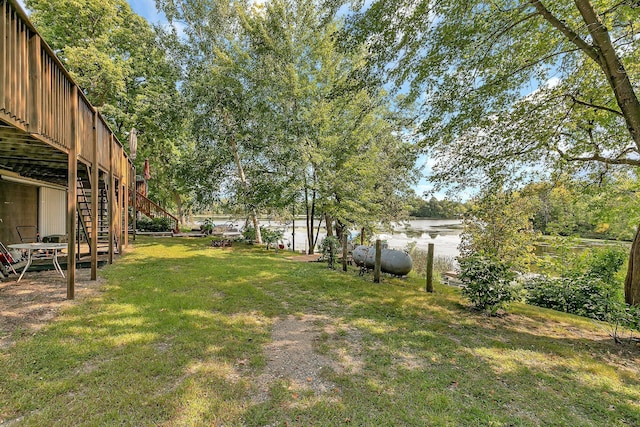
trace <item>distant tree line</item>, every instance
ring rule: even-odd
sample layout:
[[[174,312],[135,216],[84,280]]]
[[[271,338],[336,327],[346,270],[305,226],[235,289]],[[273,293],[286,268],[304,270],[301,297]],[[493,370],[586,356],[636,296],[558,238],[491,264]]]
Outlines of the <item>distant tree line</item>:
[[[413,217],[441,219],[446,219],[461,218],[462,214],[466,211],[466,206],[464,203],[447,199],[439,200],[435,197],[432,197],[427,200],[417,196],[411,204],[409,211],[409,215]]]
[[[569,236],[585,238],[619,240],[628,241],[633,239],[636,225],[640,219],[640,215],[634,207],[639,203],[640,181],[634,172],[610,174],[595,184],[592,179],[576,179],[565,176],[560,176],[544,181],[529,183],[516,192],[510,192],[511,203],[505,206],[505,212],[495,216],[496,221],[504,221],[509,210],[517,210],[516,214],[528,218],[532,230],[544,235]],[[439,200],[435,197],[425,198],[417,197],[411,202],[408,210],[411,217],[434,218],[444,219],[459,218],[472,214],[483,204],[491,191],[485,191],[465,203],[448,199]],[[494,201],[485,206],[495,210],[496,206]]]

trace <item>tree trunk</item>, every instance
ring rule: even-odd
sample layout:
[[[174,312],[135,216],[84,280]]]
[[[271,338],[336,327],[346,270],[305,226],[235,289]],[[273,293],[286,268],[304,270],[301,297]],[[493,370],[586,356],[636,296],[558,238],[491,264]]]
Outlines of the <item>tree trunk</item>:
[[[180,193],[174,190],[172,191],[175,203],[176,203],[177,209],[178,218],[181,225],[185,225],[185,217],[183,208],[182,199]]]
[[[629,257],[627,274],[626,276],[624,289],[625,295],[625,303],[632,305],[640,305],[640,225],[639,225],[632,244]]]
[[[315,191],[313,191],[312,198],[311,202],[309,199],[309,192],[305,181],[305,196],[306,218],[306,224],[307,238],[309,246],[307,253],[312,255],[314,252],[314,234],[313,219],[315,212]]]
[[[314,188],[311,192],[311,202],[309,199],[309,189],[307,179],[305,175],[304,186],[306,214],[306,218],[307,236],[309,245],[308,252],[309,255],[314,254],[314,250],[316,243],[317,237],[316,235],[314,239],[314,225],[313,223],[315,215],[316,199],[316,194],[315,185],[316,181],[314,175]]]
[[[257,213],[255,209],[251,209],[251,215],[253,224],[256,234],[256,243],[259,244],[263,244],[261,235],[260,224],[258,218]]]
[[[636,145],[640,150],[640,101],[635,92],[624,65],[614,47],[608,30],[589,0],[575,0],[576,5],[581,14],[595,46],[597,46],[595,59],[598,63],[606,76],[615,96],[617,103],[621,110],[629,132]]]
[[[327,237],[333,237],[334,235],[333,230],[331,225],[333,222],[332,218],[327,214],[325,214],[325,224],[327,233]]]
[[[230,142],[232,151],[238,172],[238,175],[245,193],[245,197],[248,192],[248,186],[237,146],[235,139],[232,134],[230,137]],[[251,208],[250,213],[255,231],[256,235],[256,244],[263,244],[262,240],[259,221],[257,216],[257,212],[255,208]]]
[[[346,233],[345,232],[345,226],[341,221],[337,220],[335,222],[335,234],[339,241],[341,242],[343,241],[343,237]]]
[[[609,31],[602,21],[590,0],[573,0],[583,19],[585,26],[589,32],[591,43],[582,38],[569,27],[566,22],[556,17],[544,6],[540,0],[529,0],[543,18],[599,65],[607,79],[626,123],[629,133],[637,148],[640,149],[640,101],[623,63],[615,49],[611,39]],[[639,230],[635,236],[629,258],[629,265],[625,282],[625,302],[634,305],[640,305],[640,241]]]

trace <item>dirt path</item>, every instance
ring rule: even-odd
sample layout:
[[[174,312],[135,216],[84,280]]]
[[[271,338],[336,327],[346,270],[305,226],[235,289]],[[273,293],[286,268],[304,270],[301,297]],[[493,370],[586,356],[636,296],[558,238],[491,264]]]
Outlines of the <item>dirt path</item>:
[[[5,281],[0,283],[0,349],[12,346],[16,337],[35,333],[54,319],[60,310],[74,303],[66,299],[66,291],[67,281],[56,272],[57,271],[28,272],[20,282],[16,283],[17,277],[12,275]],[[104,280],[100,278],[96,281],[90,281],[90,269],[77,269],[75,295],[77,300],[81,300],[90,296],[96,295]]]
[[[257,391],[252,398],[253,402],[260,403],[269,400],[269,388],[279,381],[283,381],[294,396],[300,393],[311,392],[317,397],[328,396],[329,398],[339,392],[338,387],[327,378],[331,372],[341,373],[346,371],[353,372],[360,369],[361,362],[354,347],[359,347],[359,338],[351,334],[347,339],[337,336],[336,321],[325,316],[307,314],[297,316],[289,316],[278,320],[274,323],[271,336],[272,340],[263,348],[268,362],[261,375],[255,380]],[[320,353],[319,348],[323,340],[338,340],[342,342],[351,342],[350,348],[339,351],[332,351],[331,356]]]

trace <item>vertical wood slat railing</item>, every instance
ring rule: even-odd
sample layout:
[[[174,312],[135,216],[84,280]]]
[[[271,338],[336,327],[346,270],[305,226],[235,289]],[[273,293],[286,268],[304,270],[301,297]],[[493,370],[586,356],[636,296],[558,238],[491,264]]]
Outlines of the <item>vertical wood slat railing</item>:
[[[147,217],[152,218],[158,217],[167,218],[172,222],[172,228],[175,233],[179,232],[179,223],[178,219],[163,208],[136,190],[136,198],[135,202],[136,210],[144,213]],[[134,203],[132,191],[129,194],[129,204],[131,205]]]
[[[74,93],[77,98],[79,127],[78,140],[76,145],[79,158],[89,164],[98,163],[103,170],[108,171],[113,165],[115,177],[128,185],[131,183],[130,176],[135,176],[132,163],[127,157],[120,142],[110,136],[114,134],[99,113],[98,126],[100,130],[98,140],[100,159],[94,159],[92,144],[93,113],[95,109],[89,102],[81,89],[73,90],[76,85],[50,47],[42,39],[15,0],[0,0],[0,119],[51,146],[65,152],[69,152],[72,140],[76,137],[70,126]],[[117,155],[112,164],[108,161],[109,144],[114,144]]]

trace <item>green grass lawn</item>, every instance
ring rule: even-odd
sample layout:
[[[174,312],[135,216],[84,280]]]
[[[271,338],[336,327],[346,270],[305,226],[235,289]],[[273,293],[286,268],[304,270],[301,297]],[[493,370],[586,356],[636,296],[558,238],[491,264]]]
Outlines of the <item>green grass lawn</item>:
[[[617,345],[607,336],[606,328],[586,319],[516,303],[505,318],[490,318],[468,309],[456,290],[438,286],[434,295],[423,292],[423,279],[385,279],[383,284],[372,284],[372,276],[359,277],[355,269],[346,273],[328,270],[324,264],[294,262],[258,247],[208,248],[209,239],[139,239],[135,248],[99,272],[108,281],[97,297],[80,301],[35,335],[19,336],[14,347],[0,350],[0,419],[12,425],[59,426],[85,425],[284,426],[360,425],[383,426],[640,426],[640,348],[634,344]],[[315,315],[318,335],[314,348],[341,368],[323,368],[321,377],[334,386],[325,393],[293,391],[287,377],[270,384],[267,399],[256,401],[257,379],[269,364],[265,352],[274,323],[289,316]]]

